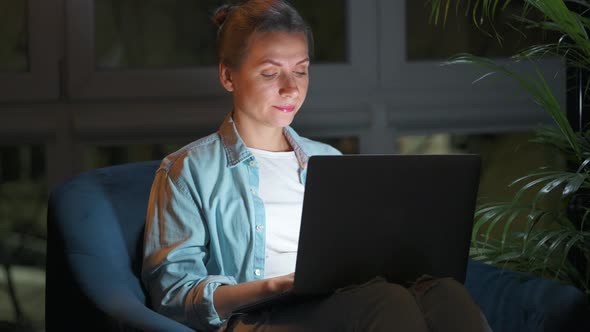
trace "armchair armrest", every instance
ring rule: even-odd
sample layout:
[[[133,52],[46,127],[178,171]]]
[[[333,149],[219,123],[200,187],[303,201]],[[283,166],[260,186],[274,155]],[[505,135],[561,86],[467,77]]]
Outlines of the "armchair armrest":
[[[502,332],[515,331],[521,332],[526,331],[590,331],[590,307],[587,296],[577,288],[570,285],[563,284],[556,281],[538,277],[524,273],[511,271],[470,259],[468,264],[466,281],[465,285],[476,302],[480,307],[493,330]]]

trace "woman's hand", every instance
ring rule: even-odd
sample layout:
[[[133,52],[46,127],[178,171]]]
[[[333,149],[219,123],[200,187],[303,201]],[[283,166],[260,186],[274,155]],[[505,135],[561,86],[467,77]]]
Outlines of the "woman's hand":
[[[274,277],[273,278],[265,279],[263,280],[267,280],[267,285],[270,293],[275,294],[285,292],[290,290],[293,288],[294,280],[294,272],[286,275]]]
[[[243,283],[235,285],[226,285],[220,286],[215,290],[213,298],[215,308],[219,316],[223,319],[228,317],[235,308],[264,298],[287,291],[293,288],[294,280],[294,272],[286,275]]]

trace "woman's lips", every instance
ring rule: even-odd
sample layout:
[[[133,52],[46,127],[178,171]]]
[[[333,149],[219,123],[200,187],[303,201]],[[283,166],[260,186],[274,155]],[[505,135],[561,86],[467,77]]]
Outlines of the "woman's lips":
[[[294,111],[295,110],[295,106],[293,105],[287,105],[285,106],[272,106],[275,108],[285,113],[290,113]]]

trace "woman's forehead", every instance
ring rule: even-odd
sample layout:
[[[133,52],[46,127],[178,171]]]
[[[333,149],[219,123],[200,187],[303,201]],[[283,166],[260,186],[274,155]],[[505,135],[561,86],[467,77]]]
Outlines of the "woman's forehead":
[[[277,64],[281,64],[285,62],[298,64],[309,60],[308,55],[308,46],[305,34],[301,32],[258,32],[251,37],[247,53],[246,61],[256,65],[266,63]]]

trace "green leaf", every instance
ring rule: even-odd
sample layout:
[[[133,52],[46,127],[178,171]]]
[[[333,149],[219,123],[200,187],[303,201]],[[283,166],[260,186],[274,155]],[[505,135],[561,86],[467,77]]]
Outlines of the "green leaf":
[[[565,197],[570,195],[578,191],[588,176],[589,175],[585,174],[577,173],[579,174],[572,175],[565,187],[562,193],[562,197]]]
[[[582,131],[574,131],[561,105],[537,65],[537,60],[549,57],[558,57],[569,67],[590,70],[590,41],[587,32],[590,27],[590,18],[585,17],[587,13],[580,14],[569,9],[563,0],[525,0],[523,13],[513,20],[526,30],[533,29],[554,32],[561,36],[556,40],[524,49],[511,57],[515,61],[526,62],[532,66],[533,72],[515,70],[509,65],[502,65],[487,58],[461,53],[448,59],[441,65],[473,65],[484,69],[484,74],[474,79],[473,84],[496,77],[500,74],[516,81],[541,109],[551,117],[556,126],[540,128],[532,142],[555,148],[563,157],[568,165],[566,170],[554,170],[541,168],[515,180],[509,186],[517,191],[511,201],[479,205],[474,216],[473,240],[470,255],[484,261],[569,282],[581,288],[590,295],[590,235],[584,232],[586,219],[590,217],[590,208],[585,208],[581,227],[575,225],[567,216],[565,208],[570,197],[583,190],[590,190],[590,125]],[[505,9],[510,1],[492,0],[463,1],[455,0],[455,9],[464,8],[467,15],[470,11],[474,26],[483,30],[483,23],[491,23],[496,34],[493,22],[497,10]],[[431,0],[431,17],[440,17],[445,24],[451,0]],[[587,259],[587,270],[582,274],[567,258],[574,247]],[[590,12],[590,1],[572,0],[578,4]],[[584,88],[584,93],[590,93],[590,80]],[[539,204],[542,200],[547,200],[548,204]],[[524,218],[525,224],[518,223]]]
[[[577,173],[581,173],[586,167],[590,162],[590,158],[586,158],[588,159],[585,159],[579,167],[577,171]]]

